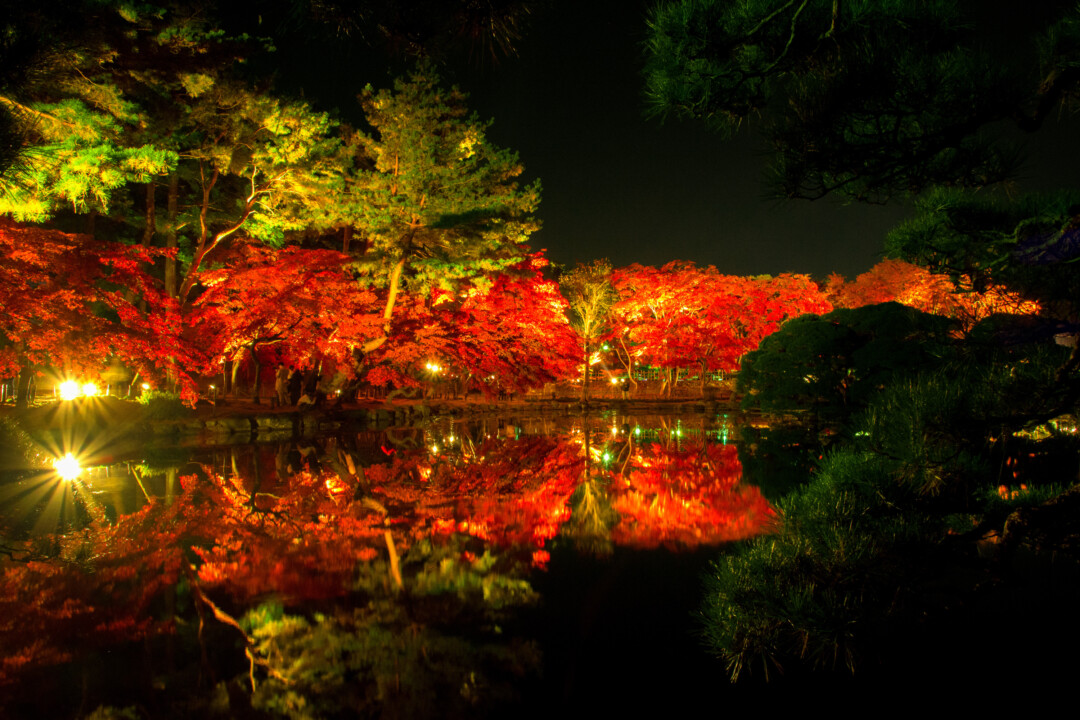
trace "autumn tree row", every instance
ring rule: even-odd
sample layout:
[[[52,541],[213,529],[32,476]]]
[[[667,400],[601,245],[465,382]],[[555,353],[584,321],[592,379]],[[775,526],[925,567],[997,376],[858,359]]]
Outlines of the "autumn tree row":
[[[87,1],[29,6],[5,23],[13,70],[0,76],[0,105],[24,138],[13,163],[0,176],[0,214],[14,218],[0,226],[3,375],[19,375],[23,397],[33,374],[49,367],[59,374],[87,372],[112,360],[175,385],[189,400],[196,396],[199,378],[229,367],[251,366],[255,381],[276,360],[320,369],[348,381],[415,385],[429,365],[448,368],[485,390],[526,388],[568,377],[591,363],[597,340],[613,342],[627,375],[638,362],[666,369],[734,370],[740,358],[789,316],[829,310],[830,299],[808,277],[738,278],[682,262],[660,268],[589,266],[565,274],[559,290],[526,243],[535,228],[540,186],[518,183],[523,170],[516,155],[489,142],[486,123],[469,113],[463,93],[444,86],[426,63],[388,89],[362,88],[357,126],[273,90],[247,67],[268,57],[272,43],[241,31],[196,1],[141,3]]]

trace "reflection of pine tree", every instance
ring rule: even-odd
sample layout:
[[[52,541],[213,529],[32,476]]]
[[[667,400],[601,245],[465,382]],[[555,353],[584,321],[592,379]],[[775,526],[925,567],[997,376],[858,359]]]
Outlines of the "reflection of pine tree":
[[[586,477],[570,498],[571,512],[570,519],[563,529],[562,534],[572,540],[579,550],[598,556],[610,555],[613,551],[612,530],[619,520],[619,515],[612,506],[610,498],[604,487],[606,481],[602,476]]]

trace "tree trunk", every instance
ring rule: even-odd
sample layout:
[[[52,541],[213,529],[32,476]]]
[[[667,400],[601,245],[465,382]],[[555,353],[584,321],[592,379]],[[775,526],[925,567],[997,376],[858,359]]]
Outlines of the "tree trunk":
[[[376,349],[386,342],[389,334],[390,322],[400,287],[400,282],[406,262],[406,257],[402,256],[397,262],[391,272],[388,298],[384,308],[383,319],[384,323],[383,328],[384,332],[383,336],[367,342],[361,347],[360,352],[366,354]]]
[[[230,361],[231,367],[231,387],[235,395],[240,396],[237,392],[239,372],[242,364],[242,349],[235,359]]]
[[[30,382],[33,372],[33,366],[28,362],[22,366],[17,382],[15,408],[20,410],[28,408],[29,400],[29,394]]]
[[[585,342],[584,363],[584,374],[582,386],[582,402],[587,404],[589,397],[590,361],[589,345],[588,341]]]
[[[633,357],[630,352],[626,347],[625,340],[624,338],[620,338],[619,342],[626,357],[625,365],[627,373],[627,377],[630,383],[633,394],[636,396],[638,389],[638,384],[633,375],[633,370],[634,364]]]
[[[152,244],[156,227],[156,206],[155,202],[156,182],[152,180],[146,184],[146,197],[145,201],[146,205],[144,229],[142,240],[142,245],[149,248]]]
[[[252,399],[255,404],[259,404],[261,367],[257,354],[255,344],[252,344],[249,348],[254,367],[254,371],[253,392]]]
[[[706,364],[704,361],[700,361],[700,371],[701,375],[700,382],[700,386],[701,398],[704,399],[706,395],[706,388],[707,384],[706,375]]]
[[[350,252],[353,229],[351,225],[346,225],[343,229],[343,248],[342,252],[345,254],[349,254]]]
[[[165,234],[165,248],[170,249],[178,248],[177,228],[178,208],[179,182],[178,172],[174,170],[169,177],[167,208],[167,224]],[[177,261],[175,257],[168,257],[165,262],[165,290],[170,297],[177,298],[179,290]]]

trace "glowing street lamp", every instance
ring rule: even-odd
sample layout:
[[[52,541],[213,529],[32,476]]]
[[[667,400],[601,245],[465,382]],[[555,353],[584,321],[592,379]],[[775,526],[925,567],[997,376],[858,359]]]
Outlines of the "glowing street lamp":
[[[69,380],[60,384],[59,389],[61,400],[73,400],[79,397],[81,393],[81,387],[75,380]]]
[[[68,452],[63,458],[58,458],[53,461],[53,468],[62,480],[69,481],[76,479],[81,474],[81,466],[72,453]]]
[[[100,395],[100,390],[96,384],[92,382],[87,382],[81,386],[81,394],[86,397],[92,397]]]

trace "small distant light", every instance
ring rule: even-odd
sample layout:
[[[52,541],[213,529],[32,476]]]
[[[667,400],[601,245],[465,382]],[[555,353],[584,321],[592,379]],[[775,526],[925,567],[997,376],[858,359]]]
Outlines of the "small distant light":
[[[618,384],[618,379],[613,377],[611,380],[611,384],[616,385],[614,384]]]
[[[150,387],[149,383],[142,383],[141,388],[144,390],[148,390],[151,388]]]
[[[60,396],[62,400],[73,400],[79,397],[81,393],[80,385],[75,380],[69,380],[62,383],[59,387]]]
[[[209,387],[210,390],[212,391],[216,389],[216,386],[212,384]]]
[[[439,452],[439,448],[438,445],[433,445],[431,448],[432,453],[437,453]]]
[[[83,385],[81,389],[82,395],[88,397],[92,397],[100,395],[100,390],[96,384],[92,382],[88,382]]]
[[[68,481],[76,479],[81,472],[80,464],[69,451],[63,458],[58,458],[53,461],[54,469],[61,479]]]

